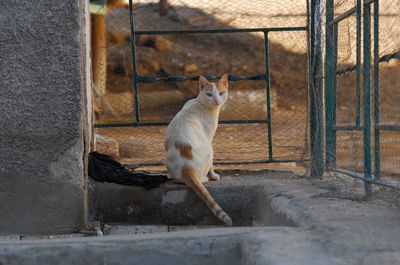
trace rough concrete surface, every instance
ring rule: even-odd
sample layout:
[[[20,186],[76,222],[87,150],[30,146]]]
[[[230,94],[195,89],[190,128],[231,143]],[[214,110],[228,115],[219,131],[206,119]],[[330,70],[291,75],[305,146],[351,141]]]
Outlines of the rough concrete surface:
[[[84,147],[83,130],[83,101],[85,84],[83,32],[82,17],[82,0],[62,1],[45,0],[41,1],[15,0],[0,1],[0,114],[0,235],[11,234],[63,233],[77,231],[82,223],[83,193],[82,185],[83,171],[83,151]]]
[[[41,264],[139,264],[143,265],[164,264],[200,265],[209,264],[327,264],[344,264],[338,261],[317,244],[313,243],[314,236],[297,228],[276,227],[260,228],[243,228],[211,229],[199,231],[189,231],[164,234],[141,235],[136,237],[126,236],[114,236],[99,238],[78,239],[72,240],[66,239],[61,241],[51,240],[45,243],[26,242],[16,243],[10,243],[5,246],[0,244],[0,261],[4,264],[28,264],[32,265]]]
[[[199,229],[170,232],[162,232],[154,230],[149,234],[142,234],[128,227],[117,231],[111,225],[107,225],[110,236],[43,240],[0,240],[0,264],[184,264],[334,264],[367,265],[374,264],[385,265],[400,264],[400,212],[397,206],[378,199],[364,200],[360,197],[348,198],[331,187],[299,177],[287,172],[263,172],[259,173],[224,176],[221,181],[207,184],[213,195],[222,194],[215,197],[218,202],[225,203],[224,194],[231,200],[231,204],[236,205],[241,198],[256,205],[246,205],[252,209],[244,214],[252,214],[253,220],[262,222],[256,224],[265,226]],[[189,196],[192,192],[188,190],[183,203],[180,199],[181,192],[167,195],[170,190],[186,190],[184,187],[177,189],[175,184],[168,183],[160,188],[147,192],[150,203],[147,207],[160,207],[150,200],[155,196],[160,206],[164,196],[182,211],[199,210],[195,204],[202,203]],[[125,196],[125,202],[132,205],[139,199],[135,195],[139,189],[132,187],[121,187],[121,197]],[[279,221],[269,223],[262,220],[279,215]],[[242,187],[244,191],[252,190],[257,185],[256,194],[249,192],[240,193],[236,187]],[[241,217],[227,206],[227,213],[234,215],[234,221]],[[295,226],[277,226],[283,219]],[[148,210],[149,215],[153,214],[154,220],[160,221],[158,214]],[[206,218],[199,221],[201,223],[208,219],[209,224],[215,225],[213,218]],[[185,213],[179,221],[191,219]],[[112,196],[116,196],[116,202],[122,200],[116,192]],[[120,218],[124,212],[129,217],[129,212],[121,211]],[[110,184],[110,190],[116,189],[114,185]],[[102,191],[107,191],[106,186],[102,186]],[[259,214],[264,209],[265,215]]]
[[[148,191],[139,187],[130,187],[107,183],[93,183],[94,188],[92,197],[96,210],[96,218],[106,223],[160,224],[173,225],[221,225],[221,223],[197,196],[183,184],[169,183],[163,185],[159,188]],[[263,188],[257,182],[232,182],[228,185],[223,185],[223,182],[217,182],[209,183],[207,187],[209,191],[221,207],[233,218],[235,226],[247,226],[252,225],[254,212],[255,198],[255,194]]]

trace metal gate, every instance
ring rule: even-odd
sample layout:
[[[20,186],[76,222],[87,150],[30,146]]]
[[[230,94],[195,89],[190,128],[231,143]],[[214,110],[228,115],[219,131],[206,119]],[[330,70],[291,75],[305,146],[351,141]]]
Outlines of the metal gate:
[[[389,124],[380,122],[380,79],[379,64],[394,59],[400,59],[400,51],[382,56],[379,55],[379,23],[380,17],[379,6],[380,0],[357,0],[356,6],[335,17],[334,0],[326,0],[326,75],[325,98],[326,124],[326,167],[328,171],[339,172],[363,180],[365,184],[365,190],[367,194],[371,192],[371,183],[399,189],[399,186],[381,179],[381,164],[380,143],[382,131],[399,132],[400,124]],[[338,92],[338,77],[355,71],[356,77],[356,95],[353,104],[355,116],[351,123],[338,122],[337,96]],[[338,69],[338,47],[341,36],[338,32],[342,23],[355,15],[356,25],[356,64]],[[362,136],[362,144],[363,161],[361,167],[355,166],[356,161],[350,161],[343,167],[337,164],[339,139],[337,134],[347,132],[359,132]],[[351,148],[350,143],[346,148]],[[348,95],[352,92],[346,91]]]
[[[300,32],[307,33],[309,25],[290,27],[224,28],[211,29],[159,30],[138,30],[135,26],[135,14],[133,10],[133,1],[129,0],[130,18],[133,86],[134,112],[134,116],[130,122],[117,123],[115,122],[97,123],[93,126],[98,129],[111,128],[156,128],[167,126],[169,121],[150,121],[143,118],[140,106],[141,104],[141,86],[147,84],[161,82],[170,82],[177,83],[189,80],[198,80],[199,76],[169,76],[165,77],[151,76],[143,76],[138,72],[137,49],[137,40],[138,36],[170,35],[213,34],[261,33],[263,37],[263,42],[264,62],[248,62],[262,64],[266,67],[264,72],[248,76],[244,76],[234,73],[229,73],[228,77],[231,82],[236,82],[248,80],[265,82],[265,99],[264,105],[266,116],[262,119],[224,119],[220,120],[219,124],[224,125],[240,125],[244,126],[255,125],[266,125],[266,130],[264,131],[266,147],[265,145],[266,154],[261,156],[256,149],[254,152],[254,157],[250,159],[240,158],[240,149],[236,159],[222,158],[216,157],[216,164],[231,165],[250,164],[273,163],[286,163],[303,162],[308,160],[307,150],[308,139],[301,139],[306,150],[301,150],[302,155],[284,156],[276,155],[276,149],[279,148],[274,141],[274,124],[272,116],[273,111],[271,107],[270,60],[271,55],[269,49],[270,42],[269,39],[270,34],[275,34],[285,32]],[[154,158],[154,160],[138,161],[133,160],[134,166],[141,166],[162,165],[162,161],[158,158]],[[215,80],[219,77],[215,75],[206,75],[207,80]],[[307,136],[307,121],[304,121],[304,131]],[[304,109],[307,108],[305,103]],[[303,88],[307,91],[307,87]]]
[[[132,94],[134,110],[129,122],[99,122],[95,124],[96,130],[119,128],[135,128],[139,130],[163,131],[169,120],[150,120],[145,118],[141,109],[143,86],[162,82],[179,83],[189,80],[197,80],[199,76],[181,76],[175,75],[161,76],[141,75],[138,70],[137,49],[137,37],[143,36],[198,35],[207,36],[219,34],[224,35],[250,33],[261,33],[263,48],[263,62],[252,61],[247,63],[262,63],[265,71],[246,76],[235,73],[229,73],[229,80],[236,83],[247,80],[254,82],[264,82],[263,90],[265,117],[254,119],[220,119],[220,127],[237,125],[249,128],[250,135],[252,126],[266,126],[261,129],[262,145],[252,142],[252,136],[247,136],[251,156],[245,156],[240,148],[231,156],[220,157],[217,152],[215,164],[239,165],[244,164],[285,163],[310,161],[310,171],[312,176],[321,176],[327,171],[342,173],[364,181],[366,193],[371,193],[371,183],[395,188],[400,186],[382,179],[382,160],[388,157],[381,154],[382,134],[400,132],[400,121],[390,122],[381,121],[383,107],[382,103],[380,63],[400,60],[400,45],[395,36],[386,36],[387,41],[393,37],[391,51],[380,56],[380,14],[380,4],[384,3],[384,8],[395,10],[390,15],[395,19],[400,18],[397,11],[400,5],[394,1],[362,0],[350,1],[318,0],[306,2],[307,21],[304,26],[266,27],[251,27],[245,28],[223,27],[208,29],[201,27],[194,29],[178,29],[140,30],[135,27],[135,14],[133,10],[133,1],[130,0],[130,44],[132,59]],[[277,143],[283,131],[273,117],[280,110],[274,110],[271,106],[271,66],[270,60],[275,54],[270,52],[273,43],[269,40],[272,34],[282,34],[287,32],[302,32],[307,34],[307,79],[307,99],[304,107],[306,120],[300,122],[305,133],[303,140],[304,146],[284,145],[290,140],[291,132]],[[162,165],[162,135],[155,139],[150,137],[142,145],[156,145],[159,151],[148,150],[149,156],[148,160],[133,159],[129,164],[136,166]],[[341,62],[341,40],[345,37],[342,26],[347,24],[355,36],[354,43],[346,44],[345,56],[351,56],[354,52],[354,63],[348,64]],[[342,105],[337,102],[341,100],[351,101],[349,109],[355,114],[349,119],[343,119]],[[354,74],[354,102],[350,98],[353,92],[347,86],[344,92],[340,82],[352,79],[348,74]],[[361,164],[349,157],[344,164],[341,156],[347,153],[362,154]],[[360,140],[342,135],[347,133],[358,135]],[[301,150],[291,156],[281,154],[291,152],[296,148]],[[205,76],[210,80],[218,79],[216,73]],[[395,23],[386,25],[397,29],[399,25]],[[134,138],[138,140],[147,136],[143,134]],[[350,18],[354,20],[354,24],[349,23]],[[397,136],[389,136],[396,141]],[[282,1],[276,1],[280,6]],[[341,2],[347,5],[340,6]],[[342,9],[339,13],[336,9]],[[326,15],[326,21],[322,18]]]

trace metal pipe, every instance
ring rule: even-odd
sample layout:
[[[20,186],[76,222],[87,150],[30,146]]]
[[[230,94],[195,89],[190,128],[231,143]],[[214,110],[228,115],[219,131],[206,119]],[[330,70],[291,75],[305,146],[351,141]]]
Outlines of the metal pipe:
[[[163,77],[147,76],[143,77],[139,75],[137,76],[139,84],[140,83],[149,83],[162,81],[167,82],[181,82],[189,80],[198,80],[200,76],[193,76],[189,77],[183,76],[171,76]],[[251,76],[245,76],[229,74],[228,76],[228,80],[231,81],[255,80],[265,80],[265,73],[261,73],[263,74],[259,74]],[[220,78],[220,76],[209,75],[205,75],[206,80],[215,80]]]
[[[378,126],[380,119],[379,115],[380,105],[379,68],[379,1],[375,1],[374,4],[374,66],[373,64],[374,72],[374,147],[375,155],[374,153],[375,167],[375,176],[378,180],[380,177],[380,130]]]
[[[322,25],[322,7],[323,5],[320,0],[315,0],[311,2],[310,40],[310,46],[311,69],[309,87],[309,101],[310,111],[309,109],[310,133],[311,167],[311,176],[316,177],[322,177],[324,172],[324,155],[322,150],[323,146],[323,109],[322,111],[323,101],[322,97],[323,93],[322,80],[323,76],[322,69],[322,46],[323,42]]]
[[[330,169],[334,168],[336,163],[336,137],[334,129],[335,125],[336,104],[334,103],[336,95],[335,81],[336,77],[335,72],[335,62],[336,58],[335,54],[337,43],[336,32],[337,24],[333,23],[334,13],[334,7],[333,0],[326,0],[326,25],[325,40],[326,44],[325,63],[325,79],[326,77],[325,86],[325,142],[326,146],[325,151],[326,167]]]
[[[97,128],[106,128],[127,127],[132,127],[151,126],[165,126],[169,125],[170,122],[143,122],[139,124],[135,122],[128,122],[126,123],[109,123],[95,124],[94,127]],[[223,120],[218,123],[219,124],[263,124],[267,123],[267,120]]]
[[[359,179],[369,184],[373,184],[385,187],[390,188],[397,190],[400,190],[400,187],[387,182],[383,181],[379,179],[366,179],[364,175],[353,171],[339,168],[335,168],[335,169],[331,171],[339,173],[358,179]]]
[[[217,161],[212,164],[216,165],[241,165],[256,164],[260,164],[281,163],[302,163],[310,161],[307,159],[287,159],[285,160],[265,160],[245,161],[235,161],[219,162]],[[161,162],[148,162],[150,163],[130,164],[125,164],[124,166],[128,168],[151,167],[149,166],[162,166],[165,164]]]
[[[268,156],[271,161],[273,159],[272,134],[272,125],[271,108],[270,87],[270,76],[269,55],[269,47],[268,32],[264,32],[264,51],[265,71],[266,93],[266,104],[267,118],[268,140]]]
[[[392,124],[377,124],[376,127],[377,128],[380,130],[391,131],[400,131],[400,125]]]
[[[335,74],[334,76],[333,80],[332,95],[333,95],[332,99],[333,113],[332,112],[333,125],[336,126],[336,122],[337,100],[337,75]],[[335,25],[334,30],[334,37],[333,64],[333,72],[335,73],[336,71],[337,67],[338,55],[338,27],[339,26]],[[335,129],[333,132],[332,144],[333,146],[332,155],[333,159],[332,164],[335,168],[336,166],[336,160],[337,152],[336,154],[337,142],[337,134]]]
[[[279,32],[288,31],[305,31],[308,29],[305,27],[271,27],[267,28],[246,28],[240,29],[234,28],[212,29],[199,29],[177,30],[153,30],[139,31],[135,31],[135,35],[172,35],[193,34],[197,34],[220,33],[235,33],[258,32],[274,32],[281,31]]]
[[[356,18],[356,126],[360,128],[361,122],[360,116],[361,110],[361,0],[357,0],[357,4],[356,9],[357,9]]]
[[[369,5],[374,2],[378,0],[365,0],[364,3],[365,7],[367,5]]]
[[[398,51],[396,52],[384,55],[379,58],[379,62],[388,62],[393,59],[395,59],[400,60],[400,51]],[[336,71],[337,76],[338,75],[341,75],[349,73],[357,69],[357,65],[351,65],[353,66],[348,66],[340,69]]]
[[[350,9],[344,13],[340,15],[334,19],[334,23],[336,23],[340,22],[345,19],[349,17],[355,13],[356,13],[356,11],[357,7],[354,7]]]
[[[344,124],[340,125],[336,125],[334,126],[334,130],[339,131],[339,130],[344,131],[361,131],[363,130],[363,126],[359,126],[350,124]]]
[[[131,35],[131,41],[132,59],[132,63],[133,83],[134,101],[135,115],[135,119],[136,123],[140,124],[141,123],[140,116],[139,101],[138,80],[138,76],[136,62],[136,45],[134,19],[133,0],[129,0],[130,23]]]
[[[364,152],[364,176],[366,181],[365,184],[365,190],[367,195],[371,193],[371,186],[369,182],[372,178],[371,171],[371,121],[370,117],[371,109],[370,103],[371,99],[371,78],[370,74],[371,68],[371,34],[370,30],[371,16],[371,7],[368,5],[364,5],[363,20],[363,28],[364,32],[363,45],[364,49],[363,50],[364,63],[363,72],[363,88],[364,110],[364,126],[363,130]],[[368,0],[364,0],[364,4],[365,2]]]

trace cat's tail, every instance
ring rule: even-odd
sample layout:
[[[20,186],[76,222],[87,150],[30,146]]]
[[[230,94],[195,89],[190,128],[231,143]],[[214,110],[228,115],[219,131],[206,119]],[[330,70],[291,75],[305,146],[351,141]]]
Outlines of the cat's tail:
[[[232,226],[232,220],[215,201],[211,195],[200,181],[195,170],[189,166],[184,166],[182,170],[182,179],[186,185],[190,187],[199,197],[211,210],[217,218],[224,222],[226,226]]]

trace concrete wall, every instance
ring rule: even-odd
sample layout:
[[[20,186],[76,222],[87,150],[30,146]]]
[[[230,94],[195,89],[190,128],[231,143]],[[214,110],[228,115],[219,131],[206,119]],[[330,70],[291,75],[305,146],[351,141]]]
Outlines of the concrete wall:
[[[0,235],[9,234],[34,234],[71,232],[79,230],[84,223],[85,215],[85,150],[87,150],[89,121],[87,114],[87,55],[87,34],[86,15],[87,3],[83,0],[56,1],[52,0],[33,1],[29,0],[9,0],[0,2],[0,131]]]

